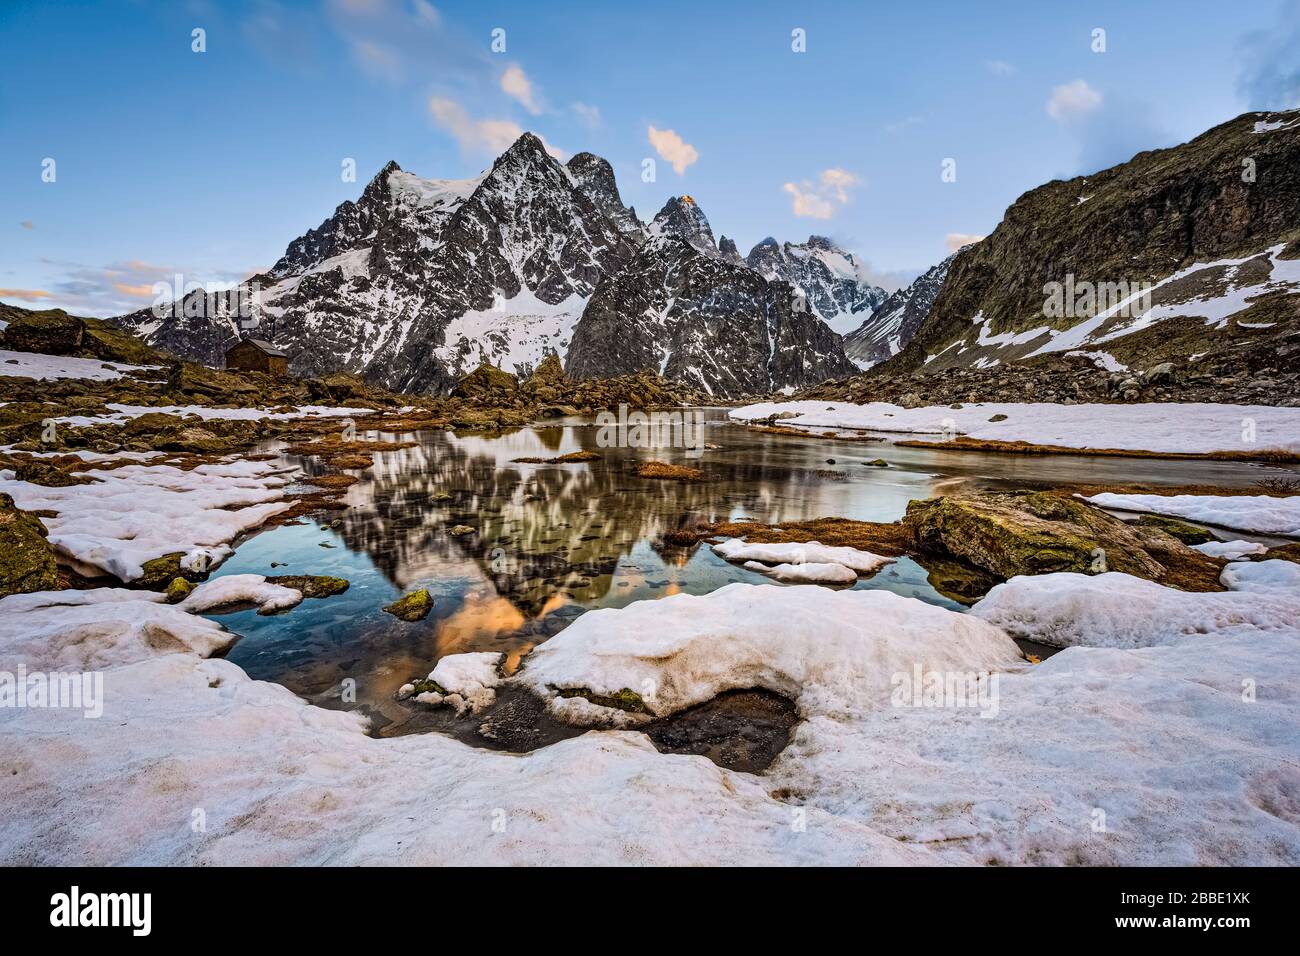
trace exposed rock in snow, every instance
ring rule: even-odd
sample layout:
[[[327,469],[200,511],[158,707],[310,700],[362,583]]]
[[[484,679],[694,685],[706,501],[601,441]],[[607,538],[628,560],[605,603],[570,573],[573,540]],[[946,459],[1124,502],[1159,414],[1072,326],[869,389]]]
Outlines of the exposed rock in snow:
[[[701,207],[690,196],[671,197],[648,226],[648,233],[652,236],[674,236],[684,240],[701,253],[712,256],[719,254],[710,225]]]
[[[1204,495],[1176,495],[1170,496],[1135,494],[1103,493],[1086,498],[1093,504],[1110,509],[1164,514],[1222,527],[1252,532],[1300,537],[1300,496],[1278,497],[1259,495],[1224,496]],[[1293,435],[1300,436],[1299,430]]]
[[[415,701],[436,705],[444,703],[454,707],[459,714],[468,711],[479,713],[495,702],[496,695],[495,688],[503,682],[498,669],[504,656],[498,652],[470,652],[443,656],[427,678],[443,690],[425,690],[415,695]],[[419,688],[404,684],[398,696],[408,696]]]
[[[729,416],[739,420],[763,420],[779,414],[785,426],[848,428],[919,435],[963,436],[983,440],[1018,441],[1066,447],[1205,454],[1216,451],[1260,451],[1273,448],[1300,452],[1300,408],[1200,403],[1093,404],[1064,405],[1048,403],[970,403],[958,408],[935,406],[908,408],[881,402],[860,405],[829,401],[762,402],[732,410]],[[1244,418],[1254,422],[1253,436],[1241,427]]]
[[[907,346],[925,320],[941,288],[955,254],[926,271],[909,286],[895,291],[877,305],[867,318],[845,335],[844,348],[849,358],[862,368],[868,368],[894,356]]]
[[[750,269],[730,263],[714,252],[704,252],[686,240],[666,231],[649,239],[627,268],[601,282],[574,331],[565,371],[575,378],[596,378],[637,373],[647,368],[721,398],[764,393],[790,386],[799,387],[855,371],[844,355],[838,337],[812,313],[794,311],[794,293],[785,283],[770,283]]]

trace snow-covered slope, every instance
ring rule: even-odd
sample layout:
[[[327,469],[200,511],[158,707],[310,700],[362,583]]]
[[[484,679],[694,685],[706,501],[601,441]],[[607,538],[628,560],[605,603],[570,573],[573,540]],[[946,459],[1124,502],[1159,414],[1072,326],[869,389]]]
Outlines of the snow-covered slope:
[[[869,282],[860,264],[851,253],[844,251],[827,237],[812,235],[804,244],[780,243],[770,237],[763,240],[750,251],[745,263],[768,279],[788,282],[802,296],[807,308],[818,316],[837,333],[845,334],[857,327],[863,314],[872,312],[886,299],[885,291]]]
[[[949,256],[939,264],[929,269],[910,285],[892,293],[855,329],[845,336],[844,347],[849,359],[862,368],[868,368],[898,354],[911,340],[924,321],[942,285],[954,256]]]

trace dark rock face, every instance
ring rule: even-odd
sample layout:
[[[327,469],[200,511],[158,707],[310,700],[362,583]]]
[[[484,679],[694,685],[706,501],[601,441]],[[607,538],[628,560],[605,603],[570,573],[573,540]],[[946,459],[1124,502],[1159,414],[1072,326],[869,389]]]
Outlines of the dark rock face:
[[[753,271],[704,252],[684,238],[669,234],[652,238],[627,268],[601,282],[574,334],[565,371],[579,379],[636,373],[646,368],[723,398],[766,393],[852,373],[853,367],[844,356],[839,339],[815,315],[793,311],[794,293],[785,283],[769,283]]]
[[[578,187],[592,202],[600,212],[617,226],[620,231],[638,242],[643,236],[645,228],[636,215],[635,209],[623,205],[612,168],[608,161],[589,152],[581,152],[572,157],[567,164],[567,168]]]
[[[847,356],[861,367],[868,368],[895,356],[911,341],[927,317],[942,286],[953,257],[949,257],[927,271],[910,285],[892,293],[872,311],[870,315],[857,329],[845,336],[844,346]]]
[[[719,237],[718,246],[719,253],[723,259],[733,264],[740,265],[746,264],[740,255],[737,246],[733,240],[724,235]]]
[[[1046,284],[1066,282],[1115,283],[1159,282],[1192,265],[1258,257],[1227,274],[1229,267],[1207,270],[1155,293],[1155,306],[1172,306],[1148,332],[1159,332],[1183,315],[1203,320],[1207,312],[1200,301],[1222,295],[1234,279],[1238,286],[1263,284],[1276,269],[1262,253],[1271,247],[1290,244],[1280,258],[1294,257],[1300,227],[1300,128],[1293,113],[1248,113],[1221,125],[1178,147],[1140,153],[1127,163],[1087,176],[1049,183],[1024,194],[1008,210],[993,234],[957,254],[929,315],[909,347],[890,363],[897,373],[921,369],[937,373],[952,367],[1023,360],[1053,338],[1048,331],[988,347],[990,337],[1042,329],[1067,330],[1083,320],[1079,315],[1054,316],[1045,308]],[[1175,341],[1145,344],[1140,357],[1147,363],[1218,353],[1225,347],[1218,333],[1232,330],[1233,323],[1207,331],[1202,320],[1198,329],[1176,329]],[[1085,340],[1127,362],[1128,333],[1097,343],[1100,335],[1124,330],[1109,322]],[[1273,287],[1291,296],[1300,291],[1300,283],[1281,283]],[[1295,333],[1295,325],[1272,332],[1280,340]]]
[[[745,261],[748,266],[769,280],[789,283],[802,296],[807,308],[838,332],[848,332],[859,323],[855,316],[871,313],[886,299],[886,292],[868,281],[857,260],[826,237],[813,235],[803,244],[779,243],[771,237],[764,239],[751,250]]]

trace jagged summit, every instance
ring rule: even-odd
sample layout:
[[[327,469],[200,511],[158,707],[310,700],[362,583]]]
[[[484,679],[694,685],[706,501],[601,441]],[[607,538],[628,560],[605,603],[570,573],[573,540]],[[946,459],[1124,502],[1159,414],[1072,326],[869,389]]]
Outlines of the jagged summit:
[[[652,236],[673,235],[683,239],[702,252],[713,256],[719,252],[708,220],[699,204],[689,194],[670,198],[651,222],[649,231]]]
[[[871,283],[853,255],[845,251],[828,237],[813,235],[804,244],[780,243],[773,237],[767,237],[755,245],[745,260],[749,267],[769,279],[788,282],[803,296],[808,307],[836,332],[847,333],[858,326],[864,314],[873,311],[886,297],[884,290]]]
[[[623,205],[611,164],[603,158],[588,152],[581,152],[574,155],[567,164],[567,169],[580,189],[592,200],[594,204],[626,234],[638,237],[643,235],[645,227],[636,216],[635,209]]]

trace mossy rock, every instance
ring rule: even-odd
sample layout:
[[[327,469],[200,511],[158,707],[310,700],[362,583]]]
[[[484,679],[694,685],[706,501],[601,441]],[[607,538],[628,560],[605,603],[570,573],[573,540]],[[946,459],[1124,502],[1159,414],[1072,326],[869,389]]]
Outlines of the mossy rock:
[[[1300,543],[1295,543],[1269,549],[1261,558],[1263,560],[1280,559],[1289,561],[1300,564]]]
[[[458,381],[451,394],[456,398],[481,399],[487,398],[500,399],[513,397],[518,388],[518,382],[515,376],[488,363],[484,362],[471,372],[464,376]]]
[[[1163,565],[1148,554],[1141,535],[1127,524],[1088,504],[1044,492],[1001,492],[951,496],[910,502],[903,520],[919,550],[961,561],[1003,578],[1024,574],[1042,574],[1063,571],[1097,573],[1103,570],[1120,571],[1156,581],[1166,573]]]
[[[16,594],[57,589],[59,585],[55,555],[47,540],[45,527],[35,515],[17,508],[9,494],[0,494],[0,597]]]
[[[166,599],[169,604],[177,604],[184,600],[194,589],[195,585],[184,577],[179,576],[172,579],[165,590]]]
[[[523,385],[527,388],[535,390],[541,387],[551,387],[564,381],[565,375],[561,361],[557,353],[550,351]]]
[[[625,687],[610,695],[599,695],[587,688],[558,688],[557,693],[559,697],[566,699],[581,697],[596,705],[628,712],[653,715],[652,711],[647,707],[640,695]]]
[[[85,330],[83,321],[60,310],[50,310],[45,312],[32,313],[13,319],[3,331],[3,342],[5,347],[16,351],[62,355],[74,355],[81,349]]]
[[[883,459],[878,458],[864,463],[868,466],[873,467],[885,468],[889,467],[888,462]]]
[[[1216,540],[1215,536],[1204,528],[1176,519],[1160,515],[1149,514],[1138,517],[1136,524],[1141,526],[1159,528],[1185,544],[1190,545],[1197,545]]]
[[[428,678],[422,678],[409,682],[413,689],[411,696],[417,696],[424,693],[433,693],[446,697],[448,694],[447,690],[435,681]]]
[[[178,577],[194,582],[202,580],[206,577],[205,573],[183,568],[182,561],[185,556],[185,552],[174,552],[142,563],[142,575],[135,582],[143,587],[154,589],[168,586]]]
[[[350,587],[350,582],[344,578],[322,575],[281,575],[266,577],[267,582],[298,590],[306,598],[324,598],[345,592]]]
[[[384,607],[384,611],[393,615],[406,622],[415,622],[424,619],[430,612],[433,606],[433,601],[427,589],[422,588],[404,595],[396,601]]]
[[[16,463],[14,470],[16,479],[48,487],[62,487],[90,483],[93,479],[85,475],[75,474],[42,460],[29,460]]]

